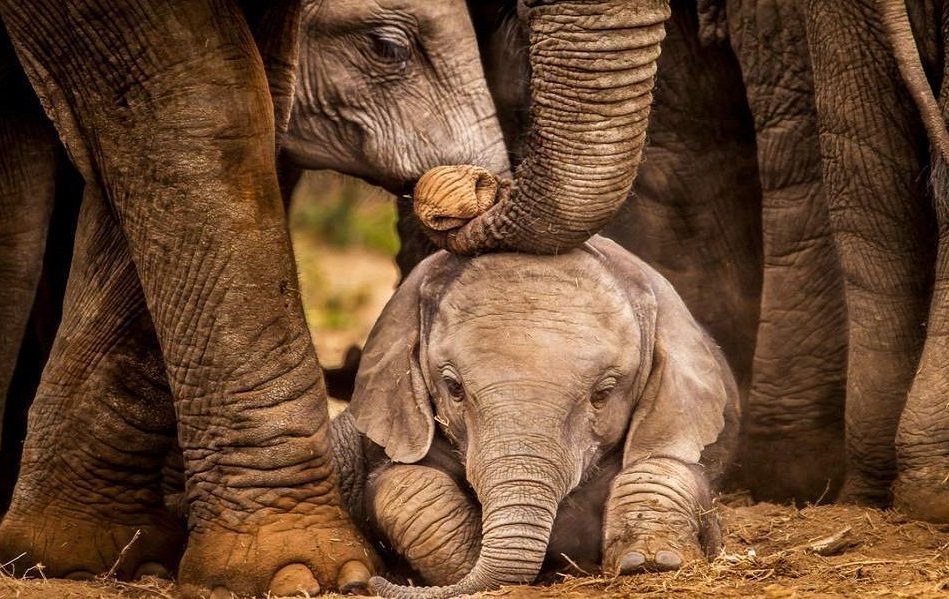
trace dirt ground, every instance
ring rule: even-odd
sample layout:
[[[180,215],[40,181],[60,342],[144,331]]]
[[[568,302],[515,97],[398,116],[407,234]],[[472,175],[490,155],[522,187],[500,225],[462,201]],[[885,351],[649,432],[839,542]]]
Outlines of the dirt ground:
[[[563,582],[545,587],[509,587],[482,596],[516,599],[612,597],[661,597],[693,598],[724,597],[810,598],[822,597],[949,598],[949,527],[939,528],[908,520],[897,512],[846,506],[822,506],[799,509],[769,504],[741,505],[741,498],[733,498],[719,509],[727,532],[723,554],[710,563],[694,563],[677,572],[618,578],[561,576]],[[30,599],[173,599],[179,597],[173,584],[155,579],[133,584],[101,581],[86,583],[51,580],[22,580],[0,576],[0,599]]]
[[[515,599],[611,597],[675,597],[679,598],[736,597],[799,598],[822,597],[949,597],[949,527],[939,528],[908,520],[897,512],[842,506],[822,506],[799,509],[768,504],[749,505],[744,497],[734,496],[724,499],[719,509],[726,533],[724,553],[710,563],[694,563],[677,572],[618,578],[584,576],[578,572],[559,574],[560,583],[541,587],[511,587],[483,595]],[[300,218],[294,224],[293,236],[298,259],[304,304],[322,362],[331,367],[339,364],[348,346],[361,344],[393,288],[398,274],[382,243],[328,243]],[[104,580],[84,583],[53,580],[23,580],[0,574],[0,599],[173,599],[178,597],[174,584],[154,579],[132,584]],[[359,199],[359,223],[378,217],[378,228],[391,227],[392,207],[379,197]],[[323,196],[339,193],[340,179],[314,179],[313,187],[324,191]],[[326,197],[313,199],[311,221],[319,223],[327,211],[318,212]],[[297,211],[307,211],[308,205],[297,202]],[[3,569],[11,572],[16,564],[5,564]]]

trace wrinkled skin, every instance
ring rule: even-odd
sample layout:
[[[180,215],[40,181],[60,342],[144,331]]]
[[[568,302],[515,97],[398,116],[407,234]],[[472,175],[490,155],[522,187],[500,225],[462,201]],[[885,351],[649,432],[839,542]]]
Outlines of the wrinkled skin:
[[[303,3],[301,61],[290,123],[281,154],[285,167],[298,176],[299,168],[336,170],[368,179],[396,192],[415,180],[427,169],[438,164],[475,163],[505,177],[509,168],[491,99],[485,86],[471,24],[462,1],[436,3],[384,0],[369,4],[362,2]],[[9,257],[30,276],[11,277],[10,290],[26,287],[2,306],[12,314],[0,326],[8,327],[3,348],[10,356],[0,356],[0,367],[12,370],[32,295],[31,277],[37,277],[49,207],[41,202],[24,202],[31,194],[23,187],[45,178],[21,171],[12,171],[8,200],[37,211],[37,239]],[[18,465],[23,434],[19,418],[29,403],[38,377],[28,370],[19,377],[12,401],[9,446],[2,455],[7,462]],[[434,249],[400,201],[400,231],[403,241],[397,260],[404,273]],[[55,327],[61,291],[57,288],[36,318]],[[9,86],[15,101],[36,101],[26,85]],[[28,346],[39,346],[39,355],[29,357],[45,362],[51,344],[31,336]],[[81,186],[59,200],[58,205],[70,208],[78,203]],[[288,201],[297,177],[284,176],[284,196]],[[56,162],[31,156],[29,164],[54,169]],[[37,106],[34,111],[55,144],[52,129]],[[18,219],[10,219],[10,227],[23,228],[25,221],[22,208]],[[9,49],[10,76],[21,74]],[[394,40],[406,46],[381,45],[396,33],[405,35]],[[45,279],[57,280],[58,272],[46,272]],[[400,61],[393,63],[391,53],[398,52]],[[334,380],[344,373],[328,373]],[[153,338],[151,352],[159,351]],[[43,148],[34,141],[30,147]],[[71,213],[65,220],[74,223]]]
[[[946,156],[932,155],[921,115],[926,113],[919,94],[931,94],[945,78],[946,59],[937,49],[945,48],[947,7],[928,2],[912,2],[908,16],[902,4],[864,1],[843,5],[802,1],[813,66],[816,107],[820,125],[823,172],[831,224],[845,279],[849,335],[846,424],[847,436],[847,476],[842,493],[845,499],[884,505],[891,501],[915,517],[949,523],[949,411],[945,410],[949,378],[945,368],[949,353],[946,343],[946,256],[949,246],[946,235],[946,189],[942,184]],[[928,66],[935,88],[923,76],[913,82],[903,68],[910,55],[920,71]],[[938,98],[944,122],[947,103],[944,93]],[[927,187],[926,169],[933,171],[932,195]],[[865,48],[859,56],[847,50],[854,47]]]
[[[763,196],[764,272],[761,312],[742,450],[743,478],[761,497],[806,500],[833,496],[842,478],[840,431],[845,430],[846,476],[839,494],[841,499],[880,505],[895,503],[914,516],[933,521],[946,521],[948,504],[949,436],[944,400],[947,378],[938,364],[946,363],[942,348],[941,257],[944,253],[943,217],[938,182],[942,162],[934,161],[936,201],[930,201],[925,172],[931,161],[928,142],[945,147],[921,98],[932,93],[923,66],[937,89],[945,61],[941,54],[944,17],[931,2],[911,2],[907,16],[902,2],[829,3],[809,0],[795,3],[733,0],[701,3],[710,29],[729,38],[741,66],[756,130]],[[905,66],[907,55],[917,62],[916,77]]]
[[[944,201],[939,198],[943,162],[930,160],[929,141],[945,156],[945,93],[939,95],[935,113],[919,100],[939,89],[945,63],[941,7],[932,2],[909,2],[908,19],[916,43],[893,26],[902,2],[858,2],[845,8],[822,2],[708,1],[675,3],[659,66],[650,141],[633,196],[606,231],[659,269],[676,286],[695,315],[722,345],[748,400],[735,483],[751,488],[758,499],[810,501],[840,497],[882,506],[893,501],[916,516],[938,521],[945,520],[949,441],[944,398],[947,379],[937,366],[943,358]],[[748,226],[759,220],[763,237],[760,258],[751,253],[730,263],[755,241]],[[756,166],[748,165],[748,125],[753,127]],[[931,162],[937,201],[930,202],[926,169]],[[754,268],[761,268],[760,305],[756,305]],[[761,199],[746,183],[756,169]],[[902,57],[919,57],[923,65],[914,72]],[[734,96],[742,84],[745,98]],[[742,82],[735,82],[735,61]]]
[[[300,51],[299,79],[289,128],[283,142],[283,150],[294,165],[306,169],[328,169],[357,176],[397,193],[408,183],[417,180],[429,167],[444,164],[477,164],[505,177],[509,172],[493,103],[485,83],[471,22],[463,0],[433,2],[384,0],[339,0],[305,3]]]
[[[162,503],[162,465],[179,444],[188,481],[189,529],[179,575],[185,594],[229,591],[252,594],[348,589],[365,583],[375,562],[340,507],[328,447],[324,388],[297,295],[291,291],[295,276],[273,164],[275,144],[289,119],[298,5],[246,6],[243,14],[228,2],[150,3],[141,7],[130,1],[88,13],[104,17],[117,49],[131,43],[163,48],[157,53],[121,53],[126,82],[97,66],[117,59],[97,44],[103,23],[52,3],[34,6],[46,14],[49,31],[36,27],[29,8],[2,3],[0,11],[31,80],[87,183],[62,324],[32,410],[22,469],[10,509],[0,526],[0,554],[5,560],[25,553],[17,564],[44,563],[46,575],[88,577],[109,569],[137,529],[144,534],[124,556],[116,575],[127,579],[144,573],[166,573],[175,569],[186,535]],[[430,131],[451,125],[471,134],[440,137],[446,157],[472,159],[471,148],[481,145],[485,163],[496,171],[507,170],[503,146],[483,83],[468,98],[482,105],[454,120],[436,120]],[[431,164],[377,164],[379,181],[396,181]],[[451,78],[448,70],[428,75],[459,86],[479,79]],[[61,45],[72,49],[66,65],[50,59]],[[339,149],[365,157],[365,145]],[[428,147],[417,158],[439,162]],[[117,101],[104,101],[100,90],[111,90]],[[399,143],[398,135],[375,144]],[[336,156],[342,165],[352,156]]]
[[[452,586],[434,589],[397,587],[378,579],[373,588],[384,596],[409,597],[449,596],[535,580],[545,558],[562,564],[561,552],[583,567],[621,573],[676,568],[685,561],[718,551],[720,539],[710,500],[737,439],[738,393],[723,355],[692,318],[668,282],[651,268],[609,240],[597,237],[577,250],[553,257],[501,253],[467,259],[441,252],[423,262],[393,296],[370,336],[351,407],[333,425],[343,489],[352,509],[429,583]]]
[[[582,243],[609,221],[629,193],[640,163],[652,98],[655,70],[670,4],[665,0],[521,0],[517,11],[527,37],[530,90],[529,128],[523,141],[522,159],[517,169],[512,193],[483,214],[443,236],[443,247],[457,253],[470,254],[495,250],[512,250],[549,254],[562,253]],[[526,69],[515,67],[511,70],[520,81]],[[489,0],[488,8],[499,4]]]
[[[762,191],[763,273],[760,312],[752,369],[751,387],[745,414],[738,481],[761,500],[814,501],[834,498],[843,478],[843,409],[846,372],[846,321],[841,272],[832,237],[824,189],[812,77],[803,20],[797,7],[786,2],[729,2],[726,34],[740,66],[755,129],[758,167]]]

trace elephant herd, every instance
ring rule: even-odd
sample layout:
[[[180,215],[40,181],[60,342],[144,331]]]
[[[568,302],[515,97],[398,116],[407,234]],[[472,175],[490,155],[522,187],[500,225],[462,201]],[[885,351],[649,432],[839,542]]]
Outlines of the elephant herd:
[[[620,574],[668,568],[719,550],[721,539],[711,502],[717,488],[747,488],[756,499],[801,502],[838,500],[899,509],[920,520],[949,523],[949,140],[944,115],[949,114],[949,6],[934,0],[156,0],[0,0],[0,369],[3,477],[20,468],[0,525],[0,563],[66,578],[176,574],[184,595],[214,597],[371,590],[391,597],[447,597],[535,579],[541,568],[569,555],[585,567]],[[319,364],[303,314],[285,216],[291,190],[303,169],[330,169],[362,178],[398,195],[401,283],[367,341],[351,405],[331,423]],[[371,576],[397,558],[432,587],[405,587]],[[42,363],[24,436],[15,418],[26,410],[21,378]],[[72,247],[65,290],[53,285],[56,245]],[[37,326],[55,330],[54,339],[28,361]]]

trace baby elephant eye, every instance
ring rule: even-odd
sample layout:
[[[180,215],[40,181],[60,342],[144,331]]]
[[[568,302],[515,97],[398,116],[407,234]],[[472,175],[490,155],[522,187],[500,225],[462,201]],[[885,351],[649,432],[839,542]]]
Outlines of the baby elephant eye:
[[[454,401],[459,402],[463,401],[465,393],[464,388],[462,384],[454,373],[450,372],[443,372],[443,380],[447,391],[450,397]]]

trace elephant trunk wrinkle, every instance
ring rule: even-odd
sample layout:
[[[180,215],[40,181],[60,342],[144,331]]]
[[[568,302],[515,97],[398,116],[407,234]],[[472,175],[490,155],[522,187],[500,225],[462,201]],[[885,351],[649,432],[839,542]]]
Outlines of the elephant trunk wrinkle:
[[[554,255],[578,246],[603,227],[627,197],[641,160],[658,56],[666,19],[670,13],[668,2],[655,0],[630,2],[565,0],[533,5],[525,10],[530,34],[532,126],[526,141],[526,154],[518,170],[513,190],[481,215],[442,237],[442,246],[461,255],[493,250],[512,250]]]
[[[482,505],[482,542],[480,555],[473,569],[457,584],[441,587],[407,587],[396,585],[378,577],[371,580],[371,588],[381,596],[400,598],[433,598],[450,597],[497,588],[505,584],[531,583],[539,572],[545,557],[559,503],[567,493],[566,476],[562,474],[565,466],[556,464],[556,459],[537,451],[515,456],[497,453],[497,447],[509,448],[513,443],[502,443],[494,446],[491,451],[477,452],[468,473]]]

